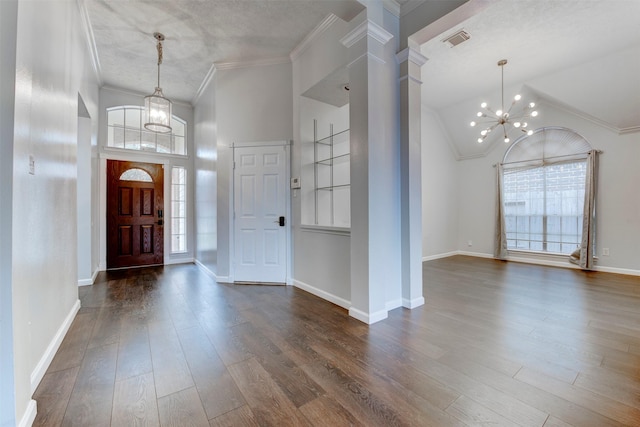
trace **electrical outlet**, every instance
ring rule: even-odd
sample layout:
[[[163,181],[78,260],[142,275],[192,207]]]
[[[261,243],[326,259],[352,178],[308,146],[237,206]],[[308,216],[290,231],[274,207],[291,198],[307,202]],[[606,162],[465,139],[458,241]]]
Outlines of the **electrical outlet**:
[[[35,175],[35,160],[33,155],[30,155],[29,158],[29,174],[34,175]]]
[[[610,254],[610,249],[608,248],[603,248],[602,251],[602,255],[605,256],[609,256]]]

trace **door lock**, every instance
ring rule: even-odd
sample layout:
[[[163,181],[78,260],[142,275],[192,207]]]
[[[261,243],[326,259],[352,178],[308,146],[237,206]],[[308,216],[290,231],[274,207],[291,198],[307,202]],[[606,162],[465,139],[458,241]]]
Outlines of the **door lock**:
[[[278,223],[281,227],[285,226],[285,218],[284,216],[280,216],[278,220],[274,221],[274,223]]]

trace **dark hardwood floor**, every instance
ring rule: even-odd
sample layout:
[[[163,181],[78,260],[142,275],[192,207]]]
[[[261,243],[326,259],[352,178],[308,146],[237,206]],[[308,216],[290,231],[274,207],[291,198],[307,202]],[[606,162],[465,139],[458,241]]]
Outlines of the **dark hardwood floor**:
[[[425,306],[413,310],[397,309],[384,321],[368,326],[348,317],[345,310],[293,287],[218,284],[193,265],[101,273],[93,286],[79,288],[82,307],[34,396],[39,410],[34,426],[261,426],[265,425],[360,426],[420,425],[593,426],[640,426],[640,278],[457,256],[424,263]]]

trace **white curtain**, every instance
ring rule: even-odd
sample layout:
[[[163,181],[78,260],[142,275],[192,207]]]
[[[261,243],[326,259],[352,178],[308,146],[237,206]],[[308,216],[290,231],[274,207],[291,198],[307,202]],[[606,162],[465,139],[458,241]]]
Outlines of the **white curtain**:
[[[494,257],[498,259],[506,259],[508,255],[505,221],[503,197],[503,165],[499,163],[496,167],[496,214],[495,238],[494,249]]]
[[[595,232],[596,223],[595,219],[596,211],[597,168],[598,164],[598,150],[592,150],[588,153],[586,170],[585,193],[583,214],[582,237],[581,245],[579,249],[579,258],[574,261],[580,268],[589,270],[593,268],[594,264]]]

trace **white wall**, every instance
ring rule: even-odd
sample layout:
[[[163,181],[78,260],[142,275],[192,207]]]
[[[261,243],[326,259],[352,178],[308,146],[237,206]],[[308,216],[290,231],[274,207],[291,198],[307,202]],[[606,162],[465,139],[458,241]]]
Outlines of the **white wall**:
[[[429,259],[434,256],[458,251],[458,217],[459,211],[458,188],[459,184],[458,165],[449,144],[436,115],[423,106],[422,111],[422,149],[421,153],[422,165],[422,200],[423,234],[422,238],[423,258]]]
[[[232,180],[232,150],[230,146],[234,143],[256,141],[292,140],[292,108],[291,63],[279,64],[220,70],[215,73],[215,112],[217,124],[217,259],[216,275],[220,281],[227,281],[232,273],[230,262],[230,232],[232,228],[232,221],[230,215],[230,195]]]
[[[17,33],[16,29],[18,4],[16,0],[0,1],[0,72],[0,427],[11,427],[16,425],[16,404],[14,373],[14,357],[12,287],[12,220],[13,168],[14,113],[15,103],[15,75],[16,45]]]
[[[194,108],[195,169],[195,176],[196,260],[213,274],[217,274],[217,171],[218,167],[217,156],[217,125],[214,84],[211,79],[202,92]]]
[[[535,127],[550,126],[560,126],[572,129],[587,139],[593,148],[605,151],[600,157],[600,166],[597,207],[597,267],[623,272],[628,269],[632,273],[640,274],[640,195],[637,188],[640,183],[640,170],[637,166],[637,161],[640,157],[640,133],[620,135],[606,128],[543,101],[540,105],[540,115]],[[495,212],[495,170],[492,165],[501,161],[507,148],[507,144],[498,144],[487,157],[458,162],[459,182],[459,235],[457,245],[459,250],[493,254],[493,236]],[[610,249],[610,256],[602,256],[602,251],[605,247]],[[467,248],[467,240],[473,240],[473,248]]]
[[[16,62],[15,131],[13,143],[13,220],[12,266],[15,397],[16,421],[28,425],[35,415],[35,406],[31,396],[51,360],[79,306],[77,284],[76,200],[78,93],[82,96],[92,117],[97,117],[96,111],[98,90],[85,42],[78,6],[75,2],[18,2]],[[29,156],[35,158],[35,175],[29,174]]]
[[[301,177],[303,189],[292,191],[293,231],[293,265],[294,285],[327,299],[345,308],[349,308],[351,299],[350,276],[350,237],[348,231],[319,230],[300,226],[304,224],[314,224],[313,209],[308,202],[313,200],[313,170],[302,166],[308,163],[309,150],[304,150],[304,144],[313,143],[313,118],[320,115],[330,120],[335,120],[336,125],[349,123],[339,119],[343,113],[330,106],[301,96],[302,94],[336,70],[347,65],[347,49],[340,43],[340,39],[347,33],[347,23],[337,18],[329,27],[296,55],[293,60],[293,127],[294,131],[292,153],[292,177]],[[348,113],[348,107],[341,107]]]

